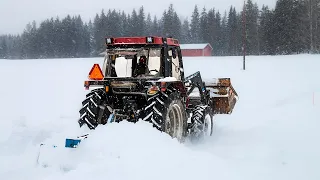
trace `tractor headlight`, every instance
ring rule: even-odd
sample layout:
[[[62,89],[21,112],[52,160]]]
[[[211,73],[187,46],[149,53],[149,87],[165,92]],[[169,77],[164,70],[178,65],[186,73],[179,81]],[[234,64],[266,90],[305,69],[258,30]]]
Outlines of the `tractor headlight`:
[[[146,38],[147,43],[153,43],[154,40],[153,37],[147,37],[147,40]]]
[[[111,44],[112,43],[112,39],[110,38],[106,38],[106,42],[107,44]]]

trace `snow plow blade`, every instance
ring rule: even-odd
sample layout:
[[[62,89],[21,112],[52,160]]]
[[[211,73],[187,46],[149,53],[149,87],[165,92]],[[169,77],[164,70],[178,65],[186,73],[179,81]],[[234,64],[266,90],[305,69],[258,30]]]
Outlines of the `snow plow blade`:
[[[207,82],[205,82],[206,86],[207,89],[210,90],[210,99],[211,97],[213,104],[210,106],[213,108],[214,114],[231,114],[234,108],[236,103],[239,99],[238,95],[231,83],[231,82],[230,78],[218,78],[213,81]]]

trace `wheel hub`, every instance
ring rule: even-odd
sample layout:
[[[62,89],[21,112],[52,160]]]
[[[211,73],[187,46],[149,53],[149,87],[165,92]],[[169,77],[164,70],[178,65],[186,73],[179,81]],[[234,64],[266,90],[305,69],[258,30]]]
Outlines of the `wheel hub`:
[[[166,120],[166,132],[171,136],[174,138],[176,138],[179,140],[181,140],[183,136],[182,132],[183,132],[182,128],[183,122],[182,124],[183,118],[183,116],[180,108],[179,105],[175,104],[171,106],[173,107],[171,109],[170,107]]]
[[[211,126],[212,126],[211,116],[208,114],[204,117],[204,125],[203,125],[204,127],[203,132],[204,130],[204,135],[206,136],[210,136],[212,132]]]

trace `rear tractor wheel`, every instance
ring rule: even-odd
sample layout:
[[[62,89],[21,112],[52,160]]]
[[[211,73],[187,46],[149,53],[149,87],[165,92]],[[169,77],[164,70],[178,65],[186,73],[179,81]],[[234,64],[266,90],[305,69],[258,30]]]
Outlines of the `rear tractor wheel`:
[[[155,99],[155,103],[153,107],[153,115],[151,119],[152,122],[159,130],[168,134],[173,138],[175,138],[180,142],[184,142],[187,135],[187,122],[186,111],[185,106],[180,97],[179,93],[176,92],[171,90],[166,91],[168,92],[161,92],[161,94]]]
[[[104,89],[103,88],[99,88],[99,89],[92,90],[91,92],[86,95],[86,98],[82,103],[83,106],[79,112],[80,114],[80,118],[78,122],[81,128],[85,123],[90,129],[94,129],[100,124],[106,124],[109,117],[111,113],[107,107],[106,105],[108,101],[106,93]]]

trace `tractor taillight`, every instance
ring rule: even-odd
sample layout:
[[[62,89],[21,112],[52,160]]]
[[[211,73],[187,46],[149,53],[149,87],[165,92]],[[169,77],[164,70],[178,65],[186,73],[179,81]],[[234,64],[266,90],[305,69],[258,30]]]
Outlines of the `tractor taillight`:
[[[84,84],[85,90],[89,90],[89,84],[90,86],[89,81],[85,81]]]
[[[161,82],[160,88],[161,86],[161,91],[164,92],[166,91],[166,82]]]
[[[147,91],[148,95],[153,95],[157,93],[158,93],[159,89],[158,86],[152,86],[148,89],[148,93]]]
[[[190,100],[190,97],[187,97],[186,100],[186,108],[188,108]]]

